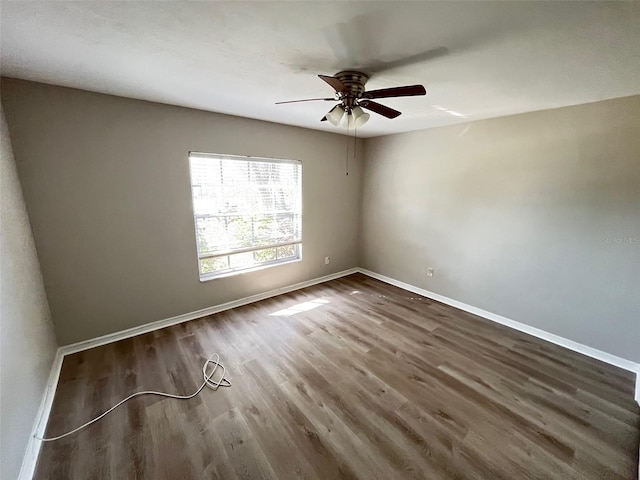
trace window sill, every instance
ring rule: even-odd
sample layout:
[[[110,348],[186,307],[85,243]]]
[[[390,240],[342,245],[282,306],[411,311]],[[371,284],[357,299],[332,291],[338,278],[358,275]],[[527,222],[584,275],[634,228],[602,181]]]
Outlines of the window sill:
[[[250,268],[228,272],[220,274],[209,274],[200,276],[200,282],[203,283],[219,279],[227,278],[248,273],[250,273],[270,268],[294,263],[299,262],[303,259],[300,258],[294,258],[286,261],[268,264],[264,265],[260,265]]]

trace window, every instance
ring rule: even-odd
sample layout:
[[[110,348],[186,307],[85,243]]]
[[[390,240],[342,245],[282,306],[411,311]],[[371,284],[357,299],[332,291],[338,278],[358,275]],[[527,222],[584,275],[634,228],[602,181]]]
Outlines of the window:
[[[200,279],[205,280],[253,268],[301,259],[301,190],[302,164],[297,161],[196,153],[189,153],[190,171]]]

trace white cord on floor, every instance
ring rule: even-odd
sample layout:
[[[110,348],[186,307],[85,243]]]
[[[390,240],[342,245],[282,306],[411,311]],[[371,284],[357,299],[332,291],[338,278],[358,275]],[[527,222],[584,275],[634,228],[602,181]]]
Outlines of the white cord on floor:
[[[98,416],[84,424],[68,432],[58,436],[49,438],[42,438],[34,435],[35,438],[44,442],[49,442],[58,440],[75,433],[98,421],[129,400],[138,396],[147,395],[153,395],[166,397],[181,400],[187,400],[195,397],[207,386],[216,391],[220,386],[227,387],[231,386],[231,382],[225,378],[226,371],[224,366],[220,363],[218,354],[214,353],[207,359],[202,368],[203,378],[204,380],[202,384],[193,394],[184,396],[176,395],[162,392],[152,391],[143,391],[132,394],[119,402]],[[222,375],[219,381],[215,382],[212,379],[218,367],[222,368]],[[214,365],[210,373],[207,373],[207,368],[210,364]],[[216,356],[216,360],[211,360]]]

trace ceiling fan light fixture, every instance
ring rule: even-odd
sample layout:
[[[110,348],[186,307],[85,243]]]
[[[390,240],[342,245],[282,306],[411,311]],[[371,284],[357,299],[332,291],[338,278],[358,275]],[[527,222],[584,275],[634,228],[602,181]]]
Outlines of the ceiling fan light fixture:
[[[342,105],[336,105],[327,113],[326,118],[331,124],[335,126],[339,126],[345,112],[345,110]]]
[[[349,127],[354,128],[352,127],[359,128],[366,124],[370,117],[370,115],[362,110],[362,107],[357,106],[351,109],[351,113],[348,118],[349,123]]]

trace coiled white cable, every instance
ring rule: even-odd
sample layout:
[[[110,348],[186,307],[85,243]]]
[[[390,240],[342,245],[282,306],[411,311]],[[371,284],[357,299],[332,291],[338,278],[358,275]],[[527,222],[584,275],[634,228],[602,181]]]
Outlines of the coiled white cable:
[[[218,354],[214,353],[207,359],[202,368],[203,378],[204,380],[202,384],[193,394],[184,396],[171,394],[163,392],[151,391],[143,391],[132,394],[119,402],[98,416],[78,427],[66,433],[55,437],[43,438],[34,435],[35,439],[45,442],[49,442],[58,440],[73,434],[100,420],[120,406],[133,398],[144,395],[153,395],[171,398],[181,400],[187,400],[195,397],[207,386],[215,391],[220,387],[231,387],[231,382],[225,378],[226,370],[224,366],[220,363],[220,359]],[[215,383],[212,379],[218,367],[222,368],[222,377]],[[207,369],[210,364],[214,365],[210,373],[207,373]],[[211,360],[216,356],[216,360]]]

